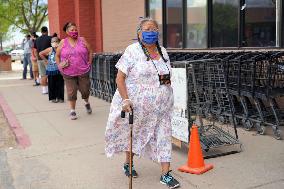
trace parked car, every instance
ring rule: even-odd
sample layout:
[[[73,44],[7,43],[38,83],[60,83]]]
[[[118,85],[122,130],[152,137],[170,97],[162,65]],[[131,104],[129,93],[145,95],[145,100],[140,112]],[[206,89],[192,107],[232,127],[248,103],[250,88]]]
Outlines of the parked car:
[[[24,56],[24,50],[20,48],[16,48],[18,49],[13,50],[10,52],[11,58],[13,62],[17,60],[21,60],[21,62],[23,62]]]

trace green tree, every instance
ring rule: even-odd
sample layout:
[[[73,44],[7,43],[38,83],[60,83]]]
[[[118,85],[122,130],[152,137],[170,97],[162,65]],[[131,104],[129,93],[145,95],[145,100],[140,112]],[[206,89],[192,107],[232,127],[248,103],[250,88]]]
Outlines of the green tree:
[[[47,12],[47,4],[46,0],[1,0],[0,3],[0,19],[6,20],[8,22],[15,28],[19,28],[22,32],[26,33],[30,33],[36,31],[38,31],[42,25],[42,24],[47,18],[48,13]]]
[[[7,37],[8,39],[8,35],[9,25],[10,27],[9,23],[8,23],[4,21],[0,20],[0,50],[3,50],[3,42]]]
[[[7,21],[7,20],[0,18],[0,50],[3,50],[3,42],[8,36],[8,32],[11,25],[10,22]],[[0,12],[4,11],[2,10],[0,6]]]

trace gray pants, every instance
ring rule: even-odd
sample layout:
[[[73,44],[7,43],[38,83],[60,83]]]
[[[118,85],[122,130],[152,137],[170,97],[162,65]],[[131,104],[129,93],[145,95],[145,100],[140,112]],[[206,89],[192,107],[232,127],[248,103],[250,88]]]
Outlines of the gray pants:
[[[32,65],[31,59],[30,56],[31,58],[31,53],[26,53],[25,55],[24,53],[23,68],[23,79],[26,79],[27,71],[27,67],[29,64],[30,78],[33,78],[33,74]]]
[[[42,76],[46,76],[46,66],[44,60],[39,60],[37,61],[38,63],[39,75]]]

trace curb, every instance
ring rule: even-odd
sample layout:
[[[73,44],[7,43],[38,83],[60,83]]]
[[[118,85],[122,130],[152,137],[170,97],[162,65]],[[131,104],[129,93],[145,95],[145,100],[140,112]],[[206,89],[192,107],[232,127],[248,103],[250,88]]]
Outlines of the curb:
[[[7,103],[2,95],[0,93],[0,105],[7,120],[9,125],[13,132],[16,138],[17,143],[22,147],[25,148],[29,147],[31,144],[30,140],[28,136],[25,132],[23,128],[21,126],[16,117],[16,116],[11,109]]]

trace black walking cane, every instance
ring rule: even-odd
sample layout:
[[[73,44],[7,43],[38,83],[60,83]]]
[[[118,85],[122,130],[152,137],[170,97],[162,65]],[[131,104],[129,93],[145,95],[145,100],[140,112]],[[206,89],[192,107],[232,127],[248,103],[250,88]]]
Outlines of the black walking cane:
[[[132,189],[132,166],[133,162],[132,157],[133,159],[132,150],[132,145],[133,129],[133,110],[131,107],[131,112],[129,112],[129,118],[130,134],[130,157],[129,168],[130,166],[129,170],[130,168],[129,184],[129,189]],[[125,118],[125,113],[123,110],[121,113],[121,118]]]

